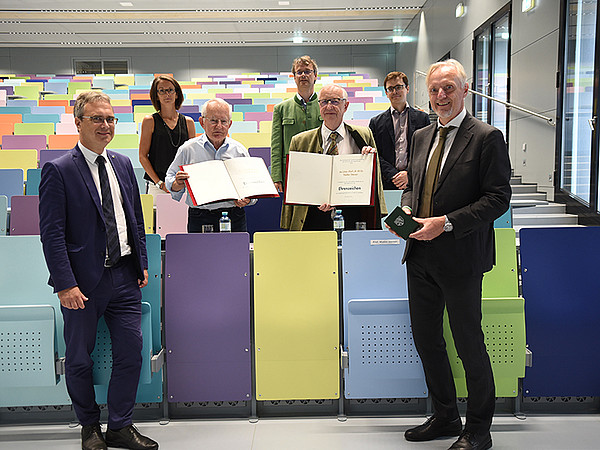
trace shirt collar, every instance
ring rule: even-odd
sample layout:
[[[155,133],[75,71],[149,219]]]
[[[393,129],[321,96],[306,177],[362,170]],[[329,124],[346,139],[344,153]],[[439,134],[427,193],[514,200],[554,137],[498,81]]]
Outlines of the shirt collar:
[[[323,141],[324,143],[328,141],[330,134],[334,131],[338,133],[342,141],[346,136],[346,131],[345,124],[342,120],[342,122],[339,127],[335,130],[330,130],[324,124],[321,126],[321,130]]]
[[[409,105],[407,101],[406,104],[403,110],[399,112],[401,116],[406,114],[409,108]],[[392,107],[394,106],[390,106],[390,111],[393,115],[395,108]]]
[[[457,128],[459,128],[462,122],[466,116],[466,109],[463,107],[462,111],[454,118],[449,122],[445,125],[442,125],[439,120],[439,117],[437,122],[438,128],[441,127],[446,127],[453,126]]]
[[[96,160],[99,155],[95,152],[87,148],[79,141],[78,143],[78,147],[79,147],[83,155],[88,163],[92,164],[96,164]],[[106,149],[103,149],[102,154],[101,152],[100,156],[103,156],[105,160],[109,160],[106,153]]]
[[[218,150],[217,150],[207,136],[205,132],[204,134],[201,135],[201,143],[206,150],[211,150],[216,153],[217,151],[226,151],[229,145],[229,137],[226,137],[223,143],[219,148]]]

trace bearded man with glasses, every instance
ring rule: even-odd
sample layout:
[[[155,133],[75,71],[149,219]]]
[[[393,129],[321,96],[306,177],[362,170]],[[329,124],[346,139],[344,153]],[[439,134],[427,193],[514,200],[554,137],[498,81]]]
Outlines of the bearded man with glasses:
[[[373,133],[380,158],[384,189],[391,190],[404,189],[407,182],[407,169],[410,156],[409,152],[412,136],[415,131],[430,124],[429,115],[410,106],[407,101],[409,90],[408,78],[404,73],[395,71],[388,74],[384,80],[384,88],[391,105],[389,109],[372,118],[368,124]]]

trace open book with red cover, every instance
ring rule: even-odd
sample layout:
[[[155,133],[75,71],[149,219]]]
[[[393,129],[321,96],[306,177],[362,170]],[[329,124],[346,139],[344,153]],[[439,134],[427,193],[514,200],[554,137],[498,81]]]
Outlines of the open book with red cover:
[[[189,178],[184,181],[193,204],[197,206],[218,201],[233,200],[247,198],[278,197],[278,193],[262,158],[256,157],[240,157],[224,160],[214,160],[179,166],[181,170],[189,174]]]
[[[284,203],[289,204],[314,205],[329,204],[333,206],[373,206],[375,199],[375,189],[376,159],[374,153],[362,154],[329,155],[317,153],[296,152],[289,152],[287,159],[287,167]]]

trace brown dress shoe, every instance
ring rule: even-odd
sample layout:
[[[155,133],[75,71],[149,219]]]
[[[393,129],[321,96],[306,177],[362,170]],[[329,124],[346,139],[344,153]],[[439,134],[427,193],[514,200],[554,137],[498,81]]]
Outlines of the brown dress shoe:
[[[82,426],[81,434],[82,446],[82,450],[106,450],[107,448],[104,438],[102,434],[100,423],[93,424]]]
[[[405,439],[409,441],[428,441],[442,437],[455,436],[460,436],[462,429],[461,419],[459,418],[449,421],[439,419],[434,416],[432,416],[422,425],[409,429],[405,433]]]
[[[465,450],[486,450],[492,447],[492,441],[490,432],[484,433],[472,433],[468,431],[464,431],[460,436],[458,440],[448,449],[451,450],[456,450],[460,449]]]
[[[114,430],[108,429],[106,433],[106,443],[109,447],[124,448],[134,450],[155,450],[159,447],[158,443],[147,437],[140,434],[138,430],[133,425],[129,425],[118,430]]]

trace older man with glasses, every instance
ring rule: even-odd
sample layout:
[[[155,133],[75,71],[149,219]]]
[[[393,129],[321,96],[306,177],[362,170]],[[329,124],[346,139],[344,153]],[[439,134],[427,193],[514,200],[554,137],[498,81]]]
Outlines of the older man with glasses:
[[[373,133],[379,155],[383,178],[383,188],[389,190],[404,189],[407,183],[407,168],[410,155],[409,152],[412,136],[415,131],[430,124],[429,116],[424,112],[411,107],[406,100],[409,89],[408,78],[404,73],[395,71],[388,74],[384,81],[384,88],[391,105],[389,109],[371,119],[369,125]]]
[[[232,113],[231,106],[219,97],[208,101],[203,105],[200,123],[205,131],[205,134],[189,140],[180,147],[173,161],[167,171],[165,183],[173,199],[180,201],[186,189],[185,180],[190,176],[185,172],[181,170],[179,166],[213,160],[222,160],[239,157],[250,157],[248,150],[239,142],[227,136],[232,123]],[[188,207],[188,221],[187,228],[188,232],[202,232],[203,225],[212,225],[216,231],[223,212],[227,212],[231,222],[231,229],[235,232],[241,232],[246,231],[246,216],[243,207],[256,203],[256,199],[241,198],[241,199],[216,202],[195,206],[188,194],[186,201]]]
[[[344,89],[331,83],[319,90],[318,101],[323,122],[322,126],[296,135],[291,140],[289,151],[299,151],[313,153],[324,153],[333,155],[344,154],[352,154],[374,151],[375,142],[370,129],[366,127],[349,125],[343,122],[344,114],[348,108],[348,94]],[[307,230],[331,230],[333,226],[332,219],[333,206],[326,204],[315,206],[290,205],[285,204],[282,209],[281,227],[292,231]],[[368,207],[345,207],[343,212],[347,223],[366,222],[369,229],[381,229],[381,223],[380,219],[387,214],[383,193],[379,164],[377,164],[377,171],[375,188],[377,192],[374,206]]]

